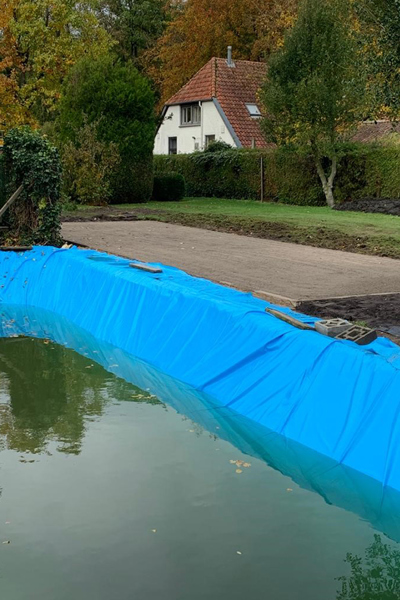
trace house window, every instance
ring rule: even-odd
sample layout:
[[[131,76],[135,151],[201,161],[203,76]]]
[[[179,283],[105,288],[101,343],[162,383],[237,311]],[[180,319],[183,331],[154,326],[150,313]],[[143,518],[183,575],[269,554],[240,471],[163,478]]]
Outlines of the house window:
[[[168,140],[168,154],[177,154],[177,137],[169,137]]]
[[[187,126],[200,125],[201,121],[201,107],[197,104],[189,104],[181,106],[181,126]]]
[[[209,145],[211,143],[215,141],[215,135],[206,135],[205,138],[205,147],[206,149]]]
[[[246,107],[251,117],[256,118],[261,117],[261,113],[257,105],[255,104],[246,103]]]

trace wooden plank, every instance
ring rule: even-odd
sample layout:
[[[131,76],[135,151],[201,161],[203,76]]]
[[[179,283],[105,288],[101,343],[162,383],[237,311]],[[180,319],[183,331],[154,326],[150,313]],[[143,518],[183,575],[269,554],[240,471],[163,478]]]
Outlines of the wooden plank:
[[[23,184],[21,184],[17,190],[11,196],[0,210],[0,220],[6,211],[17,199],[21,193],[23,189]]]
[[[274,309],[266,308],[265,311],[270,314],[283,321],[293,326],[302,330],[306,330],[315,331],[314,327],[304,323],[301,321],[291,316]]]
[[[162,269],[161,269],[157,267],[153,267],[149,265],[142,263],[130,263],[129,266],[133,268],[147,272],[154,273],[162,273]]]
[[[32,246],[0,246],[0,251],[10,251],[19,252],[28,251],[32,250]]]

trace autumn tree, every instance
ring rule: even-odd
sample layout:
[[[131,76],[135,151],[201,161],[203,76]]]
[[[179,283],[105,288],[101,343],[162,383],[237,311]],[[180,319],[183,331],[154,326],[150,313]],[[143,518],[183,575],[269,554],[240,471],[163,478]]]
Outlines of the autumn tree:
[[[73,0],[35,0],[3,0],[0,19],[0,128],[9,128],[16,124],[45,120],[53,109],[60,95],[60,87],[65,75],[78,58],[84,55],[97,55],[106,51],[112,44],[110,37],[99,23],[90,0],[85,3],[77,3]]]
[[[395,121],[400,120],[400,0],[356,0],[355,8],[363,33],[366,53],[370,69],[370,79],[369,83],[373,94],[374,103],[371,108],[375,116],[386,116]]]
[[[365,112],[365,73],[355,28],[349,27],[350,15],[345,2],[330,0],[303,0],[297,21],[286,37],[283,47],[274,54],[269,62],[268,77],[260,95],[266,114],[263,125],[268,139],[281,145],[290,144],[312,155],[322,186],[327,204],[332,207],[334,203],[333,189],[339,155],[339,143],[351,133]]]
[[[213,56],[225,56],[228,44],[233,47],[234,59],[263,60],[282,43],[284,31],[293,23],[297,8],[297,0],[182,0],[174,8],[164,34],[146,56],[146,62],[149,73],[160,88],[161,97],[164,101],[174,93]]]

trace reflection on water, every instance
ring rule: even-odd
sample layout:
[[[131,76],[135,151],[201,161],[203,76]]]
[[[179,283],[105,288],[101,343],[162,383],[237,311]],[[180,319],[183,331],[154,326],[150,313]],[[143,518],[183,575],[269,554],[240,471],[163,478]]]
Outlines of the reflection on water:
[[[101,415],[104,407],[112,398],[117,398],[121,401],[132,401],[159,402],[154,396],[123,380],[104,372],[103,368],[96,363],[90,363],[82,356],[48,340],[19,337],[0,340],[0,443],[3,447],[23,453],[41,453],[45,451],[50,441],[57,441],[57,451],[78,455],[82,446],[87,421]]]
[[[163,600],[261,598],[267,585],[270,600],[382,600],[400,599],[400,551],[397,545],[372,533],[366,524],[336,506],[352,512],[395,541],[400,541],[400,494],[365,477],[216,404],[213,400],[115,348],[103,343],[49,312],[3,306],[0,324],[0,451],[0,482],[4,486],[4,468],[8,474],[9,496],[15,493],[6,510],[16,502],[27,520],[21,528],[22,554],[14,560],[9,552],[8,577],[0,573],[11,591],[11,600],[26,597],[30,585],[43,600],[123,598],[155,598]],[[38,503],[23,500],[31,472],[20,476],[11,458],[17,454],[19,466],[36,468],[33,484]],[[38,578],[15,594],[19,561]],[[28,530],[40,518],[41,503],[52,533]],[[50,559],[55,579],[44,592],[40,587]],[[157,551],[147,533],[157,534],[164,528],[169,531]],[[63,546],[49,558],[48,548],[62,531]],[[74,578],[81,567],[84,584],[75,589]],[[4,495],[0,502],[0,535],[8,542],[1,523]],[[37,558],[36,538],[47,551]],[[158,580],[145,573],[154,562]],[[131,556],[139,566],[132,582]],[[231,480],[232,475],[244,478],[246,488]],[[57,455],[73,461],[73,471]],[[59,476],[56,489],[45,487]],[[240,555],[241,565],[230,562]],[[64,582],[63,595],[59,590],[60,579]],[[97,506],[104,495],[104,507]],[[83,521],[81,511],[89,510]],[[227,543],[230,555],[224,558]],[[182,589],[175,587],[182,578]],[[72,572],[63,572],[70,564]]]
[[[347,576],[343,576],[338,578],[341,583],[341,589],[337,596],[337,600],[398,600],[400,597],[400,549],[391,547],[382,541],[381,536],[374,534],[374,542],[366,549],[364,558],[348,552],[346,558],[346,562],[351,566],[351,574]]]

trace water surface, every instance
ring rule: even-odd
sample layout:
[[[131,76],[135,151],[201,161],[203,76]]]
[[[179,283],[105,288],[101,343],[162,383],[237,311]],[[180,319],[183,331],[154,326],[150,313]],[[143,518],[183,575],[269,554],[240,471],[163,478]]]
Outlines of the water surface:
[[[50,315],[26,313],[12,307],[3,310],[1,328],[4,335],[30,334],[39,338],[11,337],[0,339],[0,597],[9,600],[126,600],[260,600],[356,600],[400,598],[399,496],[294,444],[214,405],[206,398],[117,350],[102,344]]]

